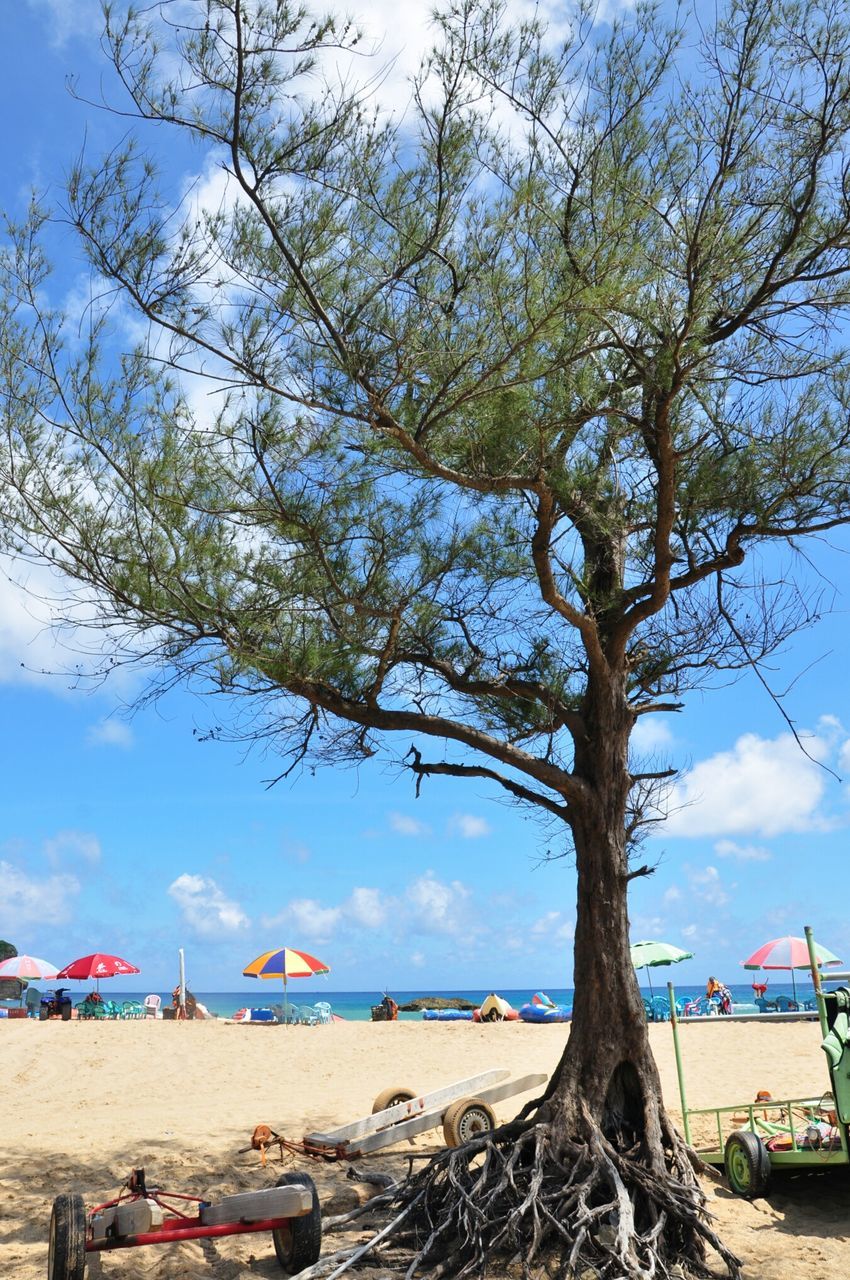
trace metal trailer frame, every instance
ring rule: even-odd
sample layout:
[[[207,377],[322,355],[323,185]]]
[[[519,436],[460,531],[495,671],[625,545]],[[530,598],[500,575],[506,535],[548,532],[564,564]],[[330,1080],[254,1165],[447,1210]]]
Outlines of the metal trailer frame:
[[[163,1210],[163,1220],[161,1226],[145,1232],[130,1233],[126,1235],[94,1238],[91,1233],[91,1221],[95,1214],[121,1204],[128,1204],[143,1197],[139,1195],[123,1196],[97,1206],[88,1213],[89,1229],[85,1244],[86,1253],[103,1252],[154,1244],[274,1231],[286,1228],[294,1218],[302,1216],[309,1212],[309,1206],[305,1208],[303,1196],[293,1197],[292,1209],[287,1215],[253,1220],[238,1219],[232,1222],[209,1224],[202,1223],[200,1210],[211,1203],[196,1197],[154,1189],[147,1192],[145,1199],[152,1200]],[[193,1203],[199,1209],[196,1215],[183,1214],[175,1205],[166,1203],[175,1200]]]
[[[727,1167],[726,1145],[733,1133],[749,1132],[756,1135],[764,1144],[771,1138],[785,1135],[790,1138],[790,1149],[774,1150],[764,1146],[770,1168],[822,1168],[827,1165],[840,1166],[850,1164],[850,1144],[847,1125],[837,1113],[831,1063],[829,1067],[829,1086],[819,1097],[793,1098],[774,1098],[720,1107],[690,1108],[687,1103],[679,1031],[679,1022],[721,1024],[730,1019],[681,1019],[676,1016],[674,984],[668,983],[671,1023],[685,1139],[693,1147],[690,1119],[699,1116],[715,1116],[717,1132],[717,1146],[694,1147],[701,1159],[709,1165]],[[827,1114],[833,1115],[838,1144],[801,1146],[798,1140],[798,1130],[823,1118]],[[823,1036],[828,1032],[826,1000],[822,987],[811,927],[805,926],[818,1015]],[[746,1116],[746,1126],[739,1125],[724,1136],[723,1116]],[[783,1015],[783,1021],[812,1021],[812,1012]],[[830,981],[850,980],[850,971],[840,971],[829,974]],[[768,1119],[767,1113],[778,1113],[780,1118]]]
[[[493,1104],[519,1093],[534,1089],[546,1083],[547,1074],[533,1074],[511,1081],[508,1069],[492,1069],[478,1075],[458,1081],[426,1094],[413,1097],[332,1130],[307,1134],[300,1142],[293,1142],[267,1128],[268,1140],[256,1141],[260,1125],[251,1144],[254,1149],[259,1148],[265,1159],[265,1149],[273,1144],[290,1151],[328,1160],[353,1160],[363,1155],[391,1146],[439,1126],[452,1105],[463,1100]]]
[[[397,1143],[439,1126],[452,1103],[466,1098],[492,1104],[545,1083],[547,1075],[531,1075],[511,1081],[509,1069],[494,1069],[473,1077],[459,1081],[435,1091],[398,1104],[331,1131],[306,1135],[303,1140],[305,1150],[310,1154],[325,1156],[332,1152],[339,1158],[351,1159]]]
[[[308,1218],[314,1229],[309,1260],[299,1260],[291,1270],[295,1271],[318,1259],[321,1240],[320,1213],[314,1185],[309,1178],[274,1187],[276,1214],[268,1217],[269,1205],[260,1203],[263,1191],[231,1196],[216,1204],[200,1197],[146,1186],[144,1169],[136,1169],[131,1174],[118,1196],[85,1210],[80,1196],[60,1196],[55,1200],[51,1222],[48,1264],[48,1280],[65,1280],[68,1276],[82,1277],[88,1255],[143,1246],[265,1232],[274,1234],[276,1252],[280,1233],[290,1240],[294,1221]],[[140,1201],[156,1205],[162,1213],[162,1222],[149,1230],[121,1232],[115,1225],[116,1211]],[[79,1225],[59,1238],[57,1211],[62,1206],[65,1211],[72,1200],[78,1203]],[[240,1203],[229,1212],[228,1201]],[[224,1220],[204,1221],[205,1216]]]

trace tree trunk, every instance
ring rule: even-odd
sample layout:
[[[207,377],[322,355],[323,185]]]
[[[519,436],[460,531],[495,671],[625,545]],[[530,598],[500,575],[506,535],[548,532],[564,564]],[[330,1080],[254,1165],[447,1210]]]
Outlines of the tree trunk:
[[[582,807],[569,806],[578,875],[573,1017],[566,1049],[543,1097],[526,1106],[513,1122],[443,1152],[389,1196],[398,1214],[394,1224],[416,1251],[407,1275],[422,1270],[433,1278],[487,1273],[491,1261],[503,1275],[505,1263],[522,1258],[523,1277],[556,1274],[566,1280],[604,1276],[624,1280],[661,1280],[679,1263],[678,1275],[709,1276],[705,1255],[711,1247],[721,1256],[727,1276],[740,1280],[740,1264],[713,1231],[704,1212],[705,1199],[695,1175],[696,1160],[666,1116],[636,975],[630,959],[626,817],[630,785],[628,744],[632,721],[623,679],[608,671],[592,682],[581,714],[587,731],[576,746],[574,773],[584,781]]]
[[[588,1117],[614,1146],[624,1150],[640,1144],[641,1158],[651,1169],[662,1170],[665,1164],[664,1143],[670,1128],[663,1109],[658,1071],[650,1049],[646,1019],[635,971],[631,962],[628,911],[628,851],[626,845],[626,808],[629,790],[628,743],[633,716],[626,702],[624,683],[612,675],[605,687],[588,695],[583,716],[588,731],[576,754],[575,773],[584,780],[592,800],[574,816],[572,827],[578,879],[573,1014],[569,1039],[549,1092],[548,1109],[555,1132],[573,1140],[586,1134]]]

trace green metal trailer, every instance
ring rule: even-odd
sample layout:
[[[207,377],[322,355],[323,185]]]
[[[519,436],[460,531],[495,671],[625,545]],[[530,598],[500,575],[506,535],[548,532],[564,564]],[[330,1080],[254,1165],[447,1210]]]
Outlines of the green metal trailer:
[[[850,1164],[848,1129],[850,1122],[850,989],[846,985],[824,993],[810,926],[805,927],[817,1007],[828,1068],[829,1084],[822,1094],[801,1098],[762,1098],[752,1102],[712,1108],[688,1108],[686,1097],[679,1025],[675,1010],[675,990],[667,983],[685,1139],[708,1165],[723,1167],[733,1193],[751,1200],[765,1194],[773,1168],[813,1169]],[[698,1117],[712,1117],[711,1130],[717,1134],[705,1146],[693,1143],[691,1122]],[[830,981],[850,981],[850,971],[830,974]],[[717,1026],[726,1020],[705,1020]]]

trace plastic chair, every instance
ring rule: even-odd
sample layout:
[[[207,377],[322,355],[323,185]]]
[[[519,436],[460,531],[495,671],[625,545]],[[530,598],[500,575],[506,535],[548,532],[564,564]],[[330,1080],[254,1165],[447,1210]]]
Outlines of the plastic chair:
[[[319,1016],[319,1022],[325,1024],[333,1022],[331,1005],[327,1002],[322,1001],[316,1002],[314,1006],[315,1010]]]
[[[658,1022],[670,1020],[670,1007],[667,997],[659,996],[654,996],[651,1002],[652,1020]]]
[[[143,1002],[145,1017],[151,1016],[156,1017],[160,1010],[161,1004],[161,997],[157,994],[148,994],[145,998]]]
[[[311,1006],[302,1006],[299,1010],[299,1022],[303,1025],[318,1025],[320,1018],[317,1010]]]
[[[27,987],[25,994],[25,1003],[28,1017],[37,1018],[41,999],[41,992],[31,985]]]
[[[87,998],[77,1006],[79,1017],[90,1019],[104,1019],[108,1017],[107,1011],[103,1002],[95,1002]]]
[[[143,1018],[145,1014],[144,1006],[135,1000],[123,1002],[121,1016],[125,1019],[134,1019]]]

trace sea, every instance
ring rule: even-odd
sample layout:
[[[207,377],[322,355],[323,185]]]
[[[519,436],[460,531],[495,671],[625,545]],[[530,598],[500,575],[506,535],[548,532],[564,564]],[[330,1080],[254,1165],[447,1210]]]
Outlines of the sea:
[[[325,987],[289,985],[287,996],[289,1005],[307,1006],[321,1000],[329,1003],[336,1015],[350,1021],[370,1021],[372,1005],[380,1004],[384,991],[338,992]],[[269,987],[236,992],[192,990],[195,997],[217,1016],[230,1017],[238,1010],[249,1007],[260,1008],[284,1003],[282,987]],[[483,989],[459,989],[445,990],[423,989],[412,991],[390,991],[390,995],[399,1004],[430,997],[461,997],[478,1006],[490,992]],[[103,981],[100,992],[105,999],[120,1003],[126,1000],[143,1000],[150,990],[127,990]],[[737,1012],[756,1012],[751,984],[729,986]],[[528,988],[517,989],[499,988],[497,993],[517,1009],[530,1000],[535,991]],[[574,989],[549,987],[544,991],[554,1003],[572,1005]],[[771,976],[767,994],[772,998],[781,994],[792,995],[792,983],[774,982]],[[675,989],[676,997],[688,999],[704,993],[704,987],[684,985]],[[83,999],[92,984],[67,984],[74,1003]],[[800,998],[811,997],[812,984],[801,976],[795,987]],[[164,1006],[172,1004],[171,990],[157,992]],[[666,983],[653,984],[652,994],[666,996]],[[399,1013],[400,1020],[421,1020],[422,1014],[418,1013]],[[49,990],[54,984],[36,983],[41,991]],[[643,995],[649,998],[651,989],[645,985],[640,988]]]

